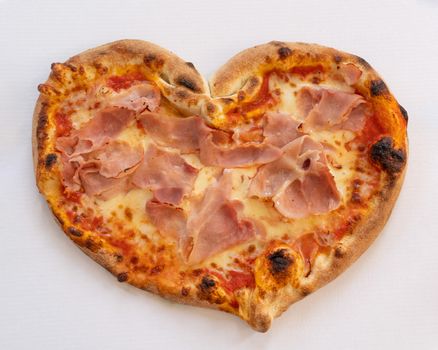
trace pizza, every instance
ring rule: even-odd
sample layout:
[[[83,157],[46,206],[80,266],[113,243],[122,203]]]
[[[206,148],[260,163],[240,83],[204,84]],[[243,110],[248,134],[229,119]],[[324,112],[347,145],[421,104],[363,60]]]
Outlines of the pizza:
[[[38,87],[40,94],[34,113],[33,152],[37,185],[66,235],[89,256],[108,270],[119,280],[177,302],[217,309],[237,315],[258,331],[267,331],[273,319],[281,314],[292,304],[334,279],[363,253],[380,232],[391,212],[401,187],[406,167],[408,148],[406,131],[408,115],[373,68],[361,57],[314,44],[271,42],[248,49],[236,55],[217,71],[207,84],[193,64],[154,44],[138,40],[122,40],[88,50],[62,63],[52,63],[49,79]]]

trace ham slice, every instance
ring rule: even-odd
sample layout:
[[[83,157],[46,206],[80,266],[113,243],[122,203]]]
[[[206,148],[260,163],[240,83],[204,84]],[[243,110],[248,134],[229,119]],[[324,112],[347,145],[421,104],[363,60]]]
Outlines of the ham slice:
[[[120,193],[124,193],[128,191],[129,187],[129,182],[127,177],[119,178],[108,178],[103,176],[99,173],[99,169],[94,167],[85,168],[80,169],[79,174],[80,180],[86,194],[91,197],[95,196],[105,200],[109,199],[115,196]]]
[[[283,149],[284,155],[275,162],[260,167],[250,186],[249,195],[264,198],[272,198],[276,209],[284,216],[290,218],[299,218],[314,214],[321,214],[332,210],[338,207],[340,203],[340,196],[333,178],[327,166],[322,145],[316,142],[306,135],[299,138],[286,145]]]
[[[140,121],[145,130],[155,141],[161,145],[178,149],[183,153],[192,153],[200,151],[200,159],[203,164],[208,166],[231,167],[237,167],[268,163],[274,160],[280,156],[281,152],[278,148],[266,143],[262,144],[255,143],[233,144],[228,144],[230,138],[227,133],[222,131],[213,129],[207,126],[202,118],[196,116],[184,118],[172,117],[147,112],[140,115]]]
[[[196,264],[224,250],[252,239],[258,234],[263,235],[264,229],[253,222],[242,217],[243,204],[239,201],[229,199],[231,191],[231,175],[225,172],[217,182],[209,186],[203,197],[193,203],[188,218],[181,209],[167,204],[160,203],[154,200],[148,202],[146,206],[146,212],[151,221],[162,235],[178,243],[184,261],[190,264]]]
[[[315,89],[304,87],[299,92],[297,96],[297,101],[298,115],[304,120],[303,129],[306,132],[321,130],[346,129],[354,131],[358,131],[363,128],[368,107],[365,100],[359,95],[347,92],[324,89]],[[354,119],[351,123],[348,119]]]
[[[290,115],[283,113],[278,113],[270,112],[265,115],[265,125],[263,129],[263,135],[268,143],[272,145],[280,148],[302,135],[301,131],[298,131],[298,127],[300,123],[294,119]]]
[[[59,137],[56,142],[56,148],[63,153],[69,156],[74,156],[90,152],[97,149],[114,138],[130,123],[134,120],[135,113],[132,111],[127,109],[116,107],[108,107],[96,113],[93,119],[86,123],[83,127],[78,130],[73,131],[71,135],[66,137]]]
[[[371,109],[368,104],[363,103],[358,106],[352,110],[347,119],[338,125],[336,125],[334,129],[338,129],[349,130],[355,132],[362,130],[365,124],[367,116],[370,116],[372,113]]]
[[[139,188],[148,189],[152,190],[155,199],[162,203],[172,204],[176,205],[180,203],[185,195],[191,192],[198,170],[186,163],[182,157],[176,153],[167,152],[158,148],[152,143],[148,149],[143,160],[132,176],[132,183]]]
[[[267,143],[250,143],[227,145],[219,144],[215,142],[211,133],[202,138],[200,144],[200,159],[203,164],[209,166],[217,166],[225,168],[242,167],[270,163],[281,156],[281,151],[279,148]]]
[[[123,90],[116,95],[110,102],[111,105],[118,107],[126,108],[132,110],[136,113],[140,113],[146,110],[153,111],[157,110],[160,104],[160,97],[161,99],[160,91],[157,87],[147,82],[142,82],[142,83],[134,85],[127,89]]]
[[[355,65],[352,63],[341,63],[340,67],[339,68],[341,74],[345,81],[348,85],[353,85],[357,83],[362,75],[362,71]]]
[[[143,150],[140,148],[132,148],[128,143],[121,141],[113,141],[97,151],[91,153],[89,156],[94,162],[98,162],[100,166],[99,169],[99,173],[103,176],[109,178],[116,178],[125,176],[131,173],[135,168],[135,166],[139,164],[143,157]]]
[[[243,204],[236,200],[230,200],[229,197],[232,189],[231,174],[224,172],[220,179],[206,190],[204,197],[197,203],[195,203],[191,209],[187,224],[187,229],[192,240],[193,244],[193,248],[188,257],[188,263],[193,264],[200,262],[213,255],[231,247],[245,242],[255,237],[256,233],[256,228],[253,222],[240,217],[243,209]]]
[[[192,153],[199,150],[199,139],[200,135],[205,134],[209,129],[205,124],[201,117],[195,116],[185,118],[173,117],[154,113],[146,112],[139,115],[139,120],[146,132],[160,145],[179,149],[183,153]]]
[[[108,144],[95,151],[85,155],[73,157],[69,157],[62,155],[61,159],[63,164],[62,181],[65,187],[71,191],[80,191],[81,184],[88,196],[101,196],[105,193],[104,197],[107,199],[123,191],[127,191],[127,187],[128,183],[125,177],[131,173],[143,158],[143,150],[139,148],[135,149],[129,146],[126,142],[118,141],[113,141]]]
[[[187,234],[186,221],[186,216],[182,209],[152,200],[146,203],[146,212],[151,221],[162,235],[173,240],[183,246]]]

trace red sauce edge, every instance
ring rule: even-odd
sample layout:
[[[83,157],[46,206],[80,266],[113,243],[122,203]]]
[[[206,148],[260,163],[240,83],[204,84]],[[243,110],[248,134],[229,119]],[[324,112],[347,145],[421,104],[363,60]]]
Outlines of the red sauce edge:
[[[314,73],[324,72],[324,69],[322,65],[308,65],[304,66],[296,66],[290,69],[290,73],[295,74],[297,74],[303,76],[303,77]]]
[[[142,73],[138,72],[134,72],[119,76],[114,75],[109,77],[107,82],[107,86],[111,88],[115,91],[118,92],[123,89],[126,89],[130,87],[137,81],[142,81],[146,80],[144,75]]]
[[[255,279],[253,273],[233,270],[228,271],[229,278],[227,279],[221,274],[215,271],[210,271],[208,272],[215,276],[221,281],[221,285],[228,291],[232,293],[236,290],[247,287],[250,288],[255,288]]]
[[[230,121],[238,120],[240,115],[247,113],[253,110],[263,106],[270,102],[274,102],[273,98],[269,91],[269,80],[272,73],[273,72],[269,72],[263,76],[263,80],[259,90],[256,96],[252,101],[245,103],[238,107],[233,108],[231,111],[227,112],[227,116],[229,117]]]
[[[72,127],[72,124],[70,118],[65,114],[61,112],[56,112],[55,114],[56,134],[57,137],[60,137],[68,135],[71,131]]]

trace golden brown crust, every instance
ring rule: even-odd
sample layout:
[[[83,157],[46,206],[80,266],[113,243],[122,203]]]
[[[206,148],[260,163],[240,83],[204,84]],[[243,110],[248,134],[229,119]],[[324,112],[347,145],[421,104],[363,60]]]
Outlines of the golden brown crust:
[[[44,185],[51,165],[49,138],[53,127],[48,120],[51,103],[68,85],[69,75],[81,74],[94,77],[110,74],[113,67],[122,67],[127,64],[144,67],[148,73],[148,77],[158,85],[163,95],[183,113],[197,113],[210,118],[220,115],[230,102],[237,103],[251,99],[258,91],[262,83],[264,73],[274,69],[287,70],[300,65],[321,64],[329,68],[341,63],[355,63],[364,73],[355,88],[379,111],[380,122],[384,124],[394,142],[394,147],[407,153],[407,146],[405,114],[382,80],[366,61],[356,56],[314,44],[274,42],[258,46],[241,52],[220,68],[210,81],[210,91],[201,75],[189,64],[170,52],[153,44],[137,40],[123,40],[91,49],[73,57],[63,64],[52,65],[52,72],[47,82],[40,87],[41,94],[36,105],[33,118],[32,141],[34,165],[38,188],[46,195]],[[191,285],[174,283],[169,285],[159,282],[140,280],[126,274],[125,262],[100,242],[71,228],[72,224],[59,208],[51,208],[64,231],[85,253],[116,276],[121,283],[126,281],[138,287],[181,303],[218,309],[236,314],[245,320],[256,330],[263,332],[268,330],[273,319],[286,310],[290,305],[334,279],[360,256],[376,238],[389,217],[401,187],[406,169],[386,173],[380,193],[375,199],[366,215],[362,217],[351,233],[340,240],[323,263],[317,259],[309,277],[297,282],[294,277],[303,269],[302,262],[291,248],[282,243],[274,244],[258,257],[255,264],[256,289],[242,289],[239,299],[240,305],[237,309],[230,306],[230,302],[214,282],[203,288],[203,274],[196,278]],[[290,259],[291,264],[274,272],[269,269],[267,257],[281,250],[282,259]]]

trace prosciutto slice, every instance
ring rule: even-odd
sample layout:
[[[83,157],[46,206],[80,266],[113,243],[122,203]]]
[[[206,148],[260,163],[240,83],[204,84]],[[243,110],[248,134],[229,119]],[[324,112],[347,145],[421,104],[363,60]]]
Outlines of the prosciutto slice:
[[[251,221],[242,217],[243,204],[239,201],[230,199],[231,187],[231,174],[224,173],[217,182],[209,186],[203,197],[193,203],[187,218],[181,209],[152,200],[147,203],[146,208],[147,215],[162,235],[171,239],[178,243],[183,259],[190,264],[196,264],[224,250],[252,239],[258,234],[263,235],[263,229]]]
[[[134,85],[129,88],[118,93],[109,103],[113,106],[126,108],[133,111],[138,114],[146,110],[154,112],[153,111],[157,110],[160,104],[160,99],[161,97],[159,89],[155,86],[147,82],[142,82],[142,83]]]
[[[359,95],[347,92],[324,89],[315,89],[304,87],[298,92],[297,101],[298,114],[303,121],[303,131],[308,132],[322,130],[345,129],[357,131],[363,128],[368,108],[365,100]]]
[[[71,136],[59,137],[56,142],[56,148],[60,151],[69,156],[75,156],[93,151],[112,140],[130,123],[134,120],[135,114],[132,110],[116,107],[108,107],[98,112],[92,119],[79,129],[72,132]]]
[[[265,125],[263,129],[263,135],[268,143],[272,145],[280,148],[302,135],[302,133],[297,129],[300,123],[294,119],[290,115],[283,113],[278,113],[270,112],[265,115]]]
[[[316,142],[306,135],[301,137],[286,145],[283,149],[283,156],[275,162],[260,167],[250,186],[249,195],[264,198],[272,198],[276,209],[284,216],[290,218],[299,218],[314,214],[321,214],[332,210],[338,207],[340,202],[340,196],[333,178],[327,166],[322,145]]]
[[[139,120],[145,130],[158,144],[179,149],[183,153],[192,153],[199,150],[199,141],[200,135],[203,135],[209,131],[209,129],[205,124],[201,117],[195,116],[184,118],[175,117],[154,113],[145,112],[139,116]]]
[[[191,208],[191,214],[188,219],[187,225],[187,229],[193,242],[193,248],[188,257],[189,263],[197,263],[217,253],[236,245],[247,241],[255,237],[257,231],[253,222],[242,217],[243,204],[239,201],[229,199],[231,192],[232,185],[231,180],[231,174],[224,172],[220,179],[208,188],[203,198]]]
[[[176,205],[180,203],[185,195],[191,192],[198,170],[191,166],[178,154],[165,151],[151,144],[148,149],[142,162],[132,176],[132,184],[140,188],[153,190],[152,191],[156,200],[162,203],[172,204]]]
[[[146,212],[151,221],[162,235],[173,240],[181,245],[183,245],[187,235],[187,230],[186,223],[187,219],[182,209],[176,207],[171,205],[162,203],[152,200],[151,200],[146,203]]]
[[[222,145],[214,142],[213,135],[209,134],[201,140],[200,147],[200,159],[203,164],[209,166],[217,166],[225,168],[242,167],[270,163],[281,156],[281,151],[279,148],[267,143],[250,143],[227,145]]]
[[[142,149],[130,147],[126,142],[117,141],[113,141],[98,150],[85,155],[73,157],[62,156],[61,160],[63,164],[62,179],[64,185],[68,190],[75,191],[79,191],[82,185],[88,196],[102,196],[107,199],[121,192],[128,190],[128,184],[126,176],[130,174],[140,162],[143,157],[143,153]]]

